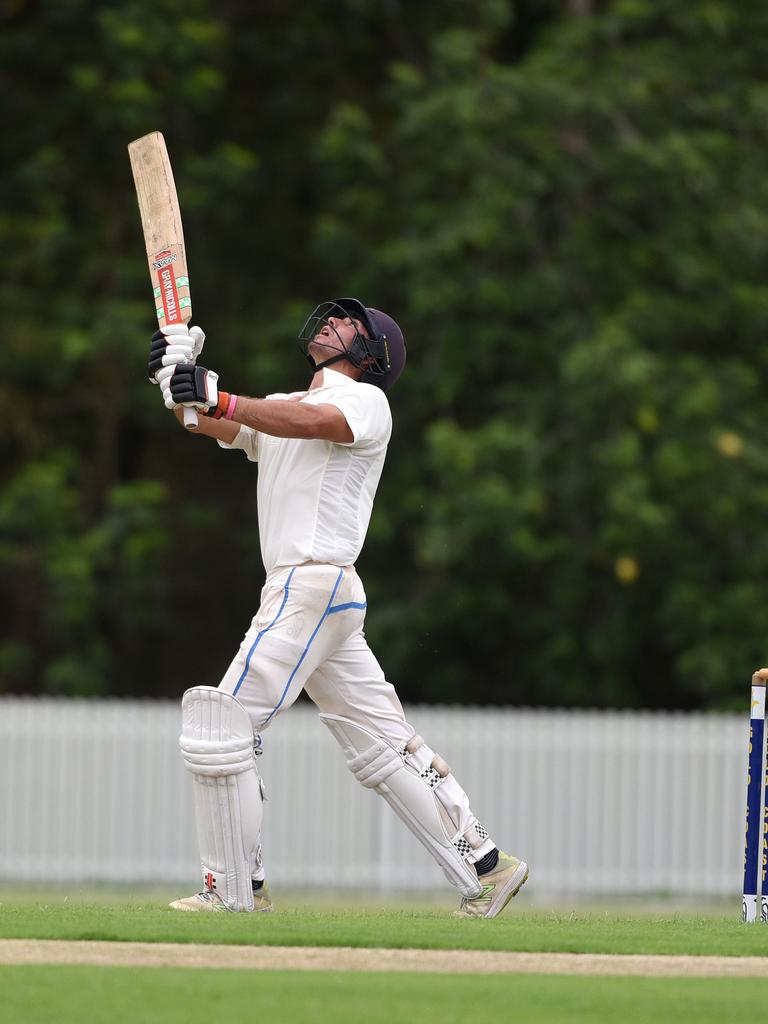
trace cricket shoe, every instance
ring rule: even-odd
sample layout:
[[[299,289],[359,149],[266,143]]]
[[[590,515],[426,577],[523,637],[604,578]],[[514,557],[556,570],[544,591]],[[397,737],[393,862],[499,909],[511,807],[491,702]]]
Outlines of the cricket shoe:
[[[183,911],[201,912],[230,912],[218,893],[212,890],[205,890],[192,896],[176,900],[169,904],[170,908]],[[253,892],[254,906],[254,912],[270,912],[274,910],[266,885]]]
[[[497,916],[517,893],[528,878],[528,865],[523,861],[499,851],[498,864],[494,870],[480,876],[482,891],[477,897],[472,898],[464,897],[458,910],[453,912],[454,917],[467,918],[471,917],[490,918]]]

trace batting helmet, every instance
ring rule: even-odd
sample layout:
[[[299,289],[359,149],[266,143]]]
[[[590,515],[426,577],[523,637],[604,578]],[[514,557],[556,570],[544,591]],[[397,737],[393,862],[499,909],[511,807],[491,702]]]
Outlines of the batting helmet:
[[[311,364],[317,370],[345,357],[357,367],[363,367],[362,381],[376,385],[386,391],[398,378],[406,362],[406,340],[398,324],[384,312],[365,306],[356,298],[339,298],[319,304],[307,319],[299,335],[299,339]],[[306,347],[327,323],[330,316],[355,318],[361,321],[366,329],[368,337],[357,331],[349,348],[318,365],[308,354]]]

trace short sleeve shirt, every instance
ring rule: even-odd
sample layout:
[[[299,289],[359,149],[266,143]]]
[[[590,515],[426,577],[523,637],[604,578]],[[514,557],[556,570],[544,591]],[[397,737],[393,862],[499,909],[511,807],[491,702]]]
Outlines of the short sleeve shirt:
[[[270,394],[268,400],[293,398],[314,405],[328,404],[337,407],[345,417],[354,437],[349,443],[275,437],[243,426],[231,444],[218,443],[223,447],[242,448],[249,460],[260,463],[257,492],[259,529],[262,557],[267,571],[311,561],[341,565],[353,565],[361,550],[370,520],[374,498],[384,462],[392,425],[389,403],[382,389],[324,368],[322,386],[301,394]]]

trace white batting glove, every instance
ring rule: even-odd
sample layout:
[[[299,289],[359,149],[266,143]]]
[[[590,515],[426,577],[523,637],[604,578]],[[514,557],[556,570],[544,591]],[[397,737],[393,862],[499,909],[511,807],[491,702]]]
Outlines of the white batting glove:
[[[195,363],[202,350],[205,339],[205,334],[201,327],[195,326],[189,329],[184,323],[163,327],[153,335],[149,354],[148,373],[150,381],[162,384],[170,374],[165,372],[169,367],[172,374],[173,367],[178,364]]]
[[[174,409],[181,405],[191,406],[206,415],[211,410],[216,410],[219,402],[218,373],[201,366],[186,363],[166,368],[170,376],[162,385],[163,400],[167,408]]]

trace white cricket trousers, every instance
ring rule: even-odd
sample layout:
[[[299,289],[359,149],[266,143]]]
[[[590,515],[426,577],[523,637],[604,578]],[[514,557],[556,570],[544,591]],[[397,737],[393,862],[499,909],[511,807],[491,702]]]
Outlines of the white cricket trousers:
[[[268,576],[261,595],[261,605],[237,653],[218,687],[235,696],[248,711],[257,735],[265,731],[276,717],[292,705],[303,688],[321,712],[343,716],[392,742],[400,750],[416,731],[407,721],[394,687],[387,680],[362,633],[367,603],[363,585],[354,568],[312,563],[275,571]],[[450,815],[456,827],[463,833],[476,823],[466,795],[456,782]]]
[[[414,735],[414,729],[405,722],[403,709],[393,687],[386,679],[362,632],[367,602],[362,583],[354,568],[320,564],[308,564],[276,571],[268,577],[262,591],[260,607],[219,687],[235,696],[249,713],[256,733],[263,733],[277,716],[292,705],[303,688],[322,712],[342,715],[381,734],[399,747]]]

